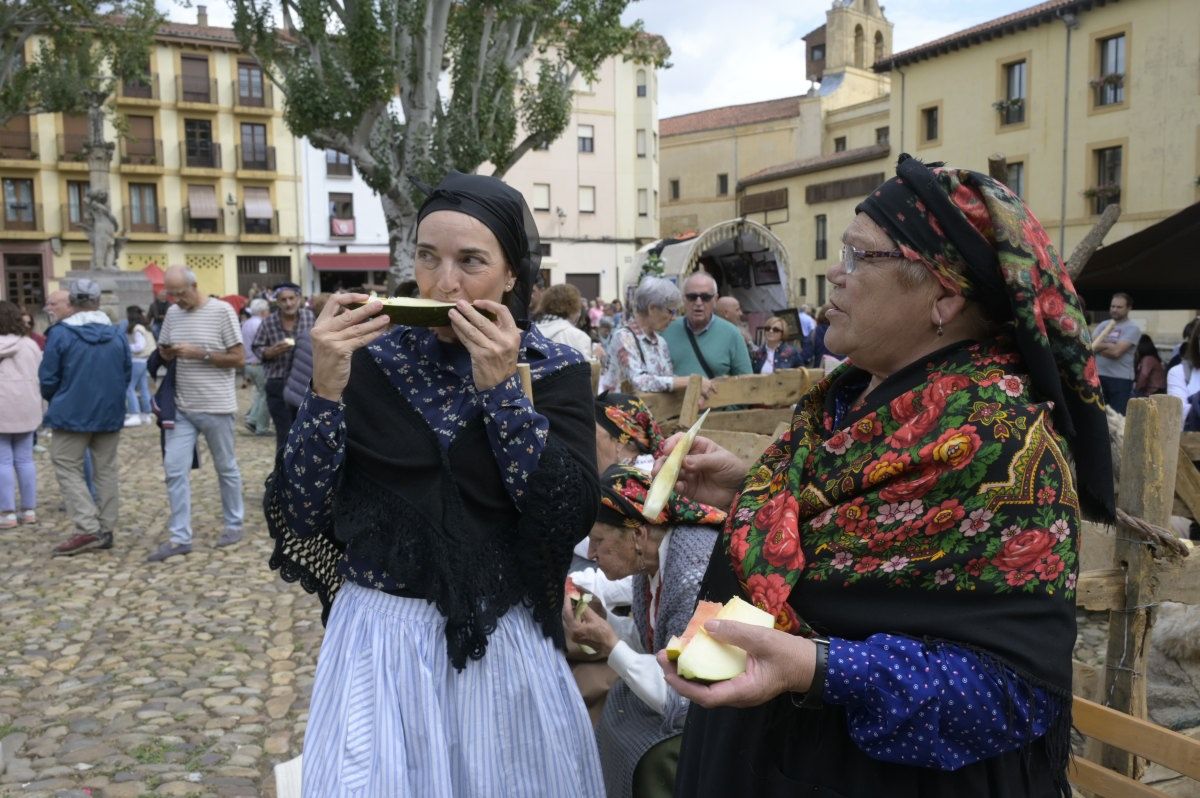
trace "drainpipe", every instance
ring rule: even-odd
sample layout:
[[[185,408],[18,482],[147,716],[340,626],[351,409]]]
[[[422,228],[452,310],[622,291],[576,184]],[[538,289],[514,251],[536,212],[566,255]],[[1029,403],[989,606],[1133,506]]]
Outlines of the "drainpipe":
[[[1065,259],[1065,236],[1067,205],[1068,164],[1069,150],[1069,97],[1070,93],[1071,33],[1079,24],[1076,14],[1070,11],[1059,11],[1057,15],[1066,27],[1066,35],[1064,71],[1063,125],[1060,207],[1059,256]]]
[[[904,150],[905,115],[906,111],[906,77],[902,68],[894,62],[894,69],[900,76],[900,124],[897,151],[903,152]]]

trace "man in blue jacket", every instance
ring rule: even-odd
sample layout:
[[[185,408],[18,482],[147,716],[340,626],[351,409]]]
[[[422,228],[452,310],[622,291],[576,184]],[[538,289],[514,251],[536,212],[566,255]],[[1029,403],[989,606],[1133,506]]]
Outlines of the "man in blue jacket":
[[[54,555],[71,556],[90,549],[110,549],[118,517],[118,444],[125,417],[125,395],[132,371],[131,354],[124,335],[99,308],[101,288],[93,279],[76,279],[68,287],[69,313],[49,330],[39,376],[42,396],[50,403],[43,424],[52,430],[50,455],[66,508],[74,523],[75,535],[54,549]],[[84,452],[90,447],[93,454],[98,505],[88,492],[83,473]]]

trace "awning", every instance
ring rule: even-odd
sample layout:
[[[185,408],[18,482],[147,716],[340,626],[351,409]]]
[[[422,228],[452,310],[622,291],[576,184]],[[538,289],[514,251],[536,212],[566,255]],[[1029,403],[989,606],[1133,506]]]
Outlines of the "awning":
[[[269,189],[258,187],[246,187],[244,191],[245,215],[247,219],[273,219],[274,212],[270,202]]]
[[[220,215],[214,186],[202,185],[188,185],[188,200],[190,219],[218,219]]]
[[[390,256],[388,252],[372,253],[311,253],[307,256],[313,268],[320,271],[388,271],[390,264]]]
[[[1092,310],[1106,310],[1113,292],[1127,292],[1132,295],[1134,307],[1140,309],[1200,309],[1200,282],[1197,278],[1194,262],[1196,253],[1200,250],[1200,203],[1196,203],[1153,225],[1096,251],[1075,280],[1075,287]]]

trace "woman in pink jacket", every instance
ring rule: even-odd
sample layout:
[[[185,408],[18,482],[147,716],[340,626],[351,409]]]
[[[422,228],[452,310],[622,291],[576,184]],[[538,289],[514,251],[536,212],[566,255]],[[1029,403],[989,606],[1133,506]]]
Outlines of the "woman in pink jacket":
[[[6,410],[0,416],[0,529],[11,529],[19,523],[36,523],[36,469],[33,459],[33,436],[42,419],[42,401],[39,390],[38,369],[43,355],[35,341],[30,337],[19,307],[12,302],[0,301],[0,406]],[[21,501],[20,513],[17,512],[16,496],[18,484]]]

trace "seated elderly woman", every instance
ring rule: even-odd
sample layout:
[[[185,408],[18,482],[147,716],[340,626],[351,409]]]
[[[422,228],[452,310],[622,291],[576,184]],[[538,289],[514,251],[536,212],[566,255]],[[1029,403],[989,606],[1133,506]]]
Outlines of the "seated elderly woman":
[[[656,455],[664,439],[661,428],[644,402],[636,396],[611,392],[598,396],[595,402],[597,443],[597,468],[601,473],[614,464],[633,465],[649,473]]]
[[[601,507],[590,535],[590,552],[608,579],[633,578],[632,609],[629,618],[602,617],[588,608],[578,622],[572,612],[564,610],[564,621],[571,639],[595,648],[621,678],[611,688],[596,730],[608,798],[669,796],[687,704],[667,683],[652,654],[664,647],[671,636],[683,634],[696,603],[699,586],[725,516],[723,511],[673,495],[658,518],[648,519],[641,513],[650,483],[649,474],[628,466],[615,465],[601,475]]]
[[[678,286],[666,278],[647,276],[640,281],[634,296],[633,313],[620,328],[613,332],[609,348],[609,361],[600,381],[599,391],[621,390],[626,382],[634,390],[644,392],[668,392],[687,389],[688,377],[675,376],[669,348],[666,339],[660,335],[669,325],[680,307],[682,296]],[[706,378],[703,382],[702,394],[706,397],[712,392],[712,382]]]
[[[699,438],[685,459],[679,492],[731,512],[706,575],[701,597],[720,601],[740,593],[776,617],[776,629],[757,629],[733,622],[709,622],[710,634],[749,651],[747,671],[730,680],[705,686],[681,679],[662,652],[658,657],[672,687],[692,701],[681,750],[676,796],[835,795],[856,798],[1066,796],[1080,512],[1113,517],[1113,483],[1103,402],[1081,305],[1046,232],[1018,196],[986,175],[922,163],[902,154],[896,175],[864,200],[843,236],[842,260],[830,270],[829,347],[850,358],[799,402],[790,429],[750,468],[709,441]]]
[[[780,317],[774,315],[764,323],[764,344],[751,350],[751,361],[755,373],[770,374],[777,370],[784,369],[799,368],[806,365],[801,350],[784,341],[787,330],[786,321]]]

